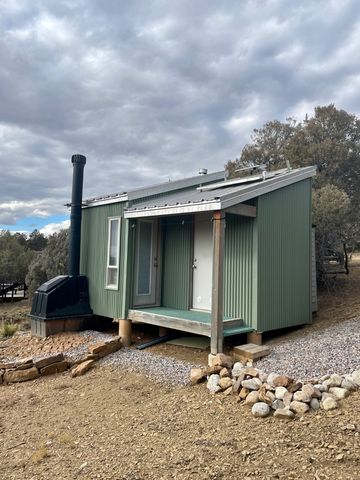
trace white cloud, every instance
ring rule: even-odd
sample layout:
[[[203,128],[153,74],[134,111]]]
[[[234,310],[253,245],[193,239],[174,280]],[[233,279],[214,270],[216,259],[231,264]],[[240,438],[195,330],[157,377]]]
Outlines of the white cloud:
[[[46,225],[40,229],[40,232],[46,236],[48,236],[58,232],[61,230],[69,228],[70,224],[70,220],[66,220],[59,223],[50,223]]]

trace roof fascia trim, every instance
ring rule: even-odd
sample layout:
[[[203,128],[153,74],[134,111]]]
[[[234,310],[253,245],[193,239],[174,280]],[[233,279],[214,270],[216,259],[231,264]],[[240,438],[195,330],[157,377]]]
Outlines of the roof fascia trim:
[[[108,199],[89,201],[81,208],[88,208],[105,205],[117,203],[122,203],[128,201],[128,198],[127,194],[117,197]]]
[[[227,194],[221,197],[221,208],[227,208],[237,204],[265,194],[290,185],[314,176],[316,175],[316,167],[306,167],[300,171],[288,173],[282,176],[271,179],[268,182],[264,181],[263,183],[249,186],[246,190],[238,193]]]
[[[160,207],[156,207],[139,210],[124,210],[124,218],[140,218],[147,217],[164,216],[182,214],[196,213],[203,212],[212,211],[221,209],[221,203],[217,200],[215,201],[194,203],[183,205],[176,205]]]

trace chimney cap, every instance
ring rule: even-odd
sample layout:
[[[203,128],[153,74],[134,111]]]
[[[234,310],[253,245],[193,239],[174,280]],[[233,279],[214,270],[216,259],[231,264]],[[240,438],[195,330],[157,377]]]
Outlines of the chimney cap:
[[[78,154],[73,154],[71,160],[74,165],[74,163],[81,164],[85,165],[86,163],[86,157],[84,155]]]
[[[206,175],[208,172],[209,171],[205,168],[200,168],[198,173],[200,174],[198,175]]]

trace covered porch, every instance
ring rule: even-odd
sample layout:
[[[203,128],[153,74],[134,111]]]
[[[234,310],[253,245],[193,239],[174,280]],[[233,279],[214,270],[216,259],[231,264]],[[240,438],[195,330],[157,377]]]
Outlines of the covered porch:
[[[206,336],[211,338],[211,312],[188,310],[182,310],[158,306],[153,307],[144,307],[129,310],[128,319],[133,321],[155,325],[157,326]],[[222,323],[223,325],[223,335],[224,337],[246,333],[253,331],[253,329],[243,325],[243,320],[224,316]]]

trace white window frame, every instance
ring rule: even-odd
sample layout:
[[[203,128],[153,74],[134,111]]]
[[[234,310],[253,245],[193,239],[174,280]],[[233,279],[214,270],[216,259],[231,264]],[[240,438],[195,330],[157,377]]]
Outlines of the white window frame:
[[[107,257],[105,277],[105,288],[111,290],[118,290],[119,278],[119,271],[120,249],[120,241],[121,221],[121,217],[108,217],[108,227],[107,234],[108,238],[107,243]],[[116,265],[109,265],[110,255],[110,244],[111,234],[110,236],[111,228],[111,222],[116,220],[118,221],[117,242],[117,260]],[[116,284],[108,284],[108,275],[109,269],[116,270]]]

